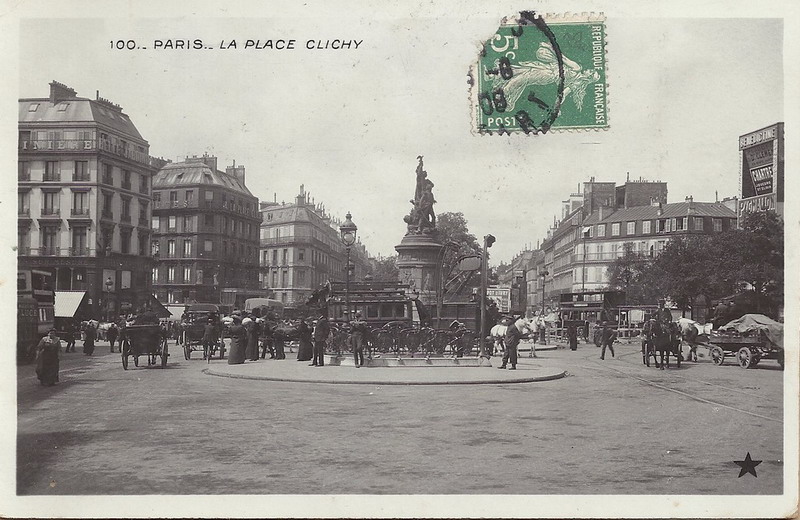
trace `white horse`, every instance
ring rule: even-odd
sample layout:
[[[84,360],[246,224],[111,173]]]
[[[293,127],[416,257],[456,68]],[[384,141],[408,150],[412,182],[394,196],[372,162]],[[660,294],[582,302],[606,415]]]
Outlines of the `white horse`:
[[[692,360],[697,361],[697,347],[698,343],[704,343],[703,339],[707,340],[707,336],[711,333],[713,327],[712,323],[702,324],[688,318],[678,318],[677,323],[680,330],[681,340],[686,342],[689,346],[689,354],[687,360]]]
[[[505,347],[504,338],[510,325],[498,324],[491,328],[490,335],[494,342],[493,349],[493,355],[497,353],[505,351]],[[535,326],[534,321],[526,318],[520,318],[514,322],[514,324],[522,334],[531,334],[535,335]],[[535,357],[535,346],[532,346],[532,356]]]

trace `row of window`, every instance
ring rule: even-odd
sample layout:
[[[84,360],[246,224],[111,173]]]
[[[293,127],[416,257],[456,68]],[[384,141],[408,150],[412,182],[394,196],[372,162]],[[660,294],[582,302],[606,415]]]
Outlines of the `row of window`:
[[[151,223],[152,229],[156,232],[173,232],[184,233],[198,231],[210,232],[211,231],[218,231],[229,236],[237,236],[246,239],[255,240],[254,227],[251,223],[241,220],[227,217],[223,215],[219,219],[220,226],[218,230],[214,228],[216,217],[213,213],[204,213],[203,218],[204,228],[198,229],[196,215],[184,215],[180,217],[174,215],[170,215],[165,218],[158,216],[153,216]],[[182,224],[179,229],[178,223]]]
[[[43,224],[39,232],[39,251],[42,255],[73,256],[90,256],[90,246],[94,245],[98,256],[103,254],[105,246],[111,246],[113,237],[113,228],[106,228],[101,232],[102,244],[90,244],[89,239],[89,226],[71,226],[70,231],[70,246],[69,251],[61,251],[61,231],[59,225],[55,224],[51,225]],[[131,229],[120,229],[119,236],[119,252],[123,254],[132,254],[132,241],[133,233]],[[18,249],[25,255],[31,247],[30,240],[31,233],[29,228],[20,227],[18,231]],[[138,234],[138,255],[143,256],[147,255],[146,246],[148,239],[147,234]]]
[[[245,201],[240,198],[229,197],[225,192],[220,192],[220,200],[221,204],[230,204],[232,210],[244,211],[245,213],[250,214],[254,211],[254,203]],[[182,201],[189,203],[193,203],[195,198],[196,190],[194,189],[181,190],[183,193]],[[180,201],[179,190],[171,190],[168,193],[168,199],[172,207]],[[212,190],[202,190],[204,200],[212,203],[215,199],[215,192]],[[154,193],[154,202],[161,202],[162,196],[161,191]]]
[[[690,219],[691,221],[691,230],[704,232],[704,217],[687,217],[658,219],[654,221],[648,220],[640,221],[640,234],[645,234],[670,232],[686,230],[690,230]],[[594,237],[601,238],[607,236],[607,233],[609,224],[598,224],[589,228],[589,239]],[[610,223],[610,236],[621,236],[622,222]],[[723,229],[723,218],[711,218],[713,232],[721,232]],[[636,235],[637,221],[626,222],[626,236]],[[652,228],[655,223],[655,229]]]
[[[45,161],[42,176],[42,182],[66,182],[70,179],[74,182],[88,182],[92,180],[88,161],[81,160],[77,161]],[[18,166],[18,181],[31,181],[32,161],[19,161]],[[115,186],[114,179],[114,170],[111,164],[103,163],[100,182],[110,186]],[[135,174],[129,170],[122,168],[120,188],[127,190],[133,190],[133,179]],[[149,177],[145,174],[138,174],[138,183],[137,188],[139,192],[145,194],[149,193]]]

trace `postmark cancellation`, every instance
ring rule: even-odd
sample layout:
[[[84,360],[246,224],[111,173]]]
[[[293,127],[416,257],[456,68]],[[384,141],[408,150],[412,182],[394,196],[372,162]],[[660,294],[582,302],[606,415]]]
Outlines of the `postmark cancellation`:
[[[521,11],[518,16],[502,19],[497,31],[482,45],[477,60],[470,72],[470,102],[473,113],[473,132],[483,134],[506,134],[515,133],[536,134],[559,130],[588,130],[609,128],[605,16],[601,14],[542,14],[531,11]]]

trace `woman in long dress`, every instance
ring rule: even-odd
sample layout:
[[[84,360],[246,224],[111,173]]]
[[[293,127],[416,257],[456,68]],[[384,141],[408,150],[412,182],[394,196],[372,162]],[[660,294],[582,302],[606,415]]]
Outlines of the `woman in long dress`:
[[[297,359],[299,361],[307,361],[312,359],[313,355],[313,343],[312,330],[304,319],[298,326],[299,344]]]
[[[230,333],[231,339],[228,360],[228,364],[242,364],[245,362],[246,352],[247,332],[242,325],[239,317],[234,317],[233,325],[230,328]]]
[[[36,354],[37,358],[36,373],[38,378],[43,386],[52,386],[59,381],[59,364],[60,342],[55,329],[51,329],[47,335],[38,343]]]

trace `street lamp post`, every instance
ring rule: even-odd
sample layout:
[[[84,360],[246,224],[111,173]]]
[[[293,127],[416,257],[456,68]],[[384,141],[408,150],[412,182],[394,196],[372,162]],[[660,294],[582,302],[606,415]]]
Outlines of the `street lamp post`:
[[[350,258],[351,248],[356,242],[357,227],[352,220],[352,216],[349,211],[346,215],[346,221],[340,225],[340,235],[342,243],[345,245],[346,251],[346,281],[345,292],[346,314],[345,319],[348,324],[350,321],[350,297],[349,292],[350,288],[351,266]]]

